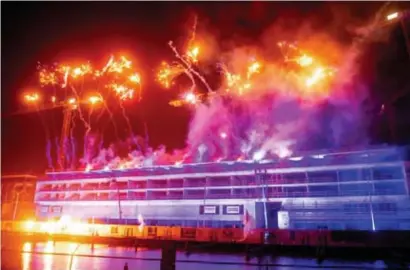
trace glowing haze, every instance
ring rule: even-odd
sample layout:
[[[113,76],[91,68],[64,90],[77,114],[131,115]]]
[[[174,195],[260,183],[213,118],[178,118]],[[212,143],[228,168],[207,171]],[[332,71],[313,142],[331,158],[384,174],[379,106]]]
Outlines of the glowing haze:
[[[81,161],[86,170],[116,169],[135,168],[145,166],[228,160],[260,159],[279,159],[289,157],[296,151],[315,148],[334,148],[365,143],[366,139],[361,103],[366,95],[366,90],[355,77],[360,47],[356,41],[349,46],[343,46],[334,41],[330,36],[323,34],[304,35],[293,40],[283,40],[274,33],[264,33],[270,37],[263,47],[239,46],[226,51],[221,49],[215,54],[215,44],[206,42],[196,30],[196,21],[191,37],[185,46],[178,47],[170,42],[170,52],[175,58],[172,63],[164,62],[160,63],[155,77],[157,82],[169,91],[179,91],[177,78],[185,75],[191,84],[178,94],[181,98],[168,102],[173,107],[187,106],[191,107],[192,117],[186,142],[186,149],[167,152],[163,146],[156,150],[151,149],[142,138],[134,135],[130,124],[130,140],[121,144],[113,144],[106,149],[102,147],[102,137],[86,134],[84,141],[84,156]],[[121,106],[124,100],[142,97],[141,78],[138,72],[132,70],[132,63],[124,57],[116,59],[112,57],[103,68],[95,70],[85,64],[75,68],[63,67],[59,68],[62,87],[66,87],[80,76],[91,73],[93,78],[98,80],[104,77],[105,87],[113,92]],[[56,73],[47,73],[44,69],[40,69],[40,84],[57,84]],[[102,102],[107,99],[104,90],[100,90],[94,95],[88,98],[90,105]],[[211,88],[216,83],[210,83],[209,66],[219,73],[222,80],[218,87]],[[33,102],[39,98],[36,93],[31,93],[26,96],[27,101]],[[213,57],[212,62],[206,53],[211,51],[218,57]],[[106,78],[115,75],[115,80]],[[126,114],[123,108],[124,118]]]

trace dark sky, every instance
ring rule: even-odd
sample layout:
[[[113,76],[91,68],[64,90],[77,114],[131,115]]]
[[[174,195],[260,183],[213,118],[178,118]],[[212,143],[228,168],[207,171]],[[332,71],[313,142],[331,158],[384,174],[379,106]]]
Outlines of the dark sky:
[[[78,58],[99,61],[108,57],[112,52],[121,51],[130,52],[138,61],[138,65],[143,71],[145,97],[141,103],[127,109],[137,133],[143,131],[143,120],[147,123],[151,145],[165,144],[170,148],[183,147],[189,121],[189,112],[184,109],[176,109],[166,105],[172,94],[164,92],[153,80],[153,71],[163,59],[171,59],[172,54],[167,45],[168,40],[178,40],[186,38],[194,14],[199,15],[199,22],[223,44],[258,41],[259,36],[272,24],[285,21],[294,29],[308,20],[317,28],[323,28],[345,41],[343,34],[349,26],[366,22],[383,3],[354,3],[314,2],[310,3],[248,2],[224,3],[208,2],[2,2],[2,38],[1,42],[2,56],[1,76],[2,102],[2,172],[41,173],[46,169],[45,146],[45,134],[38,113],[13,114],[21,109],[19,97],[22,90],[35,85],[37,61],[48,63],[65,59]],[[377,111],[378,107],[396,95],[400,97],[391,107],[390,119],[396,119],[393,124],[397,142],[409,143],[410,134],[409,93],[410,58],[406,53],[404,38],[400,26],[396,25],[379,31],[390,33],[387,38],[369,43],[362,69],[363,79],[372,90],[369,99],[369,111]],[[386,115],[374,117],[369,133],[373,142],[391,142]],[[43,112],[43,117],[56,133],[61,127],[61,110]],[[394,8],[409,8],[407,3],[394,3]],[[123,122],[121,129],[126,129]],[[106,140],[111,139],[108,133]]]

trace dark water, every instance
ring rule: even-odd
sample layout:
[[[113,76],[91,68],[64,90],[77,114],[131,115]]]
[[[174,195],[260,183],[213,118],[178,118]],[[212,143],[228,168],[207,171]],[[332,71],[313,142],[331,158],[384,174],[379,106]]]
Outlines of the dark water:
[[[92,251],[89,244],[83,244],[79,245],[75,243],[65,242],[56,243],[50,242],[34,244],[27,242],[21,247],[13,247],[14,251],[10,251],[2,250],[2,269],[42,270],[122,270],[125,262],[127,262],[130,270],[142,269],[145,270],[160,270],[160,258],[161,254],[159,250],[155,250],[139,249],[137,253],[131,248],[110,247],[105,245],[96,245]],[[268,267],[264,267],[258,266],[258,260],[254,259],[247,263],[243,255],[220,254],[192,254],[188,256],[183,252],[178,252],[176,267],[179,270],[222,270],[232,270],[237,269],[241,270],[278,269],[278,270],[295,269],[382,269],[386,267],[382,261],[370,262],[360,262],[344,261],[326,260],[319,266],[314,259],[283,257],[278,257],[274,258],[268,257],[263,259],[263,263],[272,265]],[[24,252],[17,252],[18,249]],[[43,254],[36,254],[38,252]]]

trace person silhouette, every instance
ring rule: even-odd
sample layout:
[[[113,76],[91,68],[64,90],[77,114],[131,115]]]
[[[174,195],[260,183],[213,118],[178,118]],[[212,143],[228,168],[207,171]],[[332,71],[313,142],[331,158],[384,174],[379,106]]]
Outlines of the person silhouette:
[[[128,265],[128,263],[125,263],[123,270],[129,270]]]

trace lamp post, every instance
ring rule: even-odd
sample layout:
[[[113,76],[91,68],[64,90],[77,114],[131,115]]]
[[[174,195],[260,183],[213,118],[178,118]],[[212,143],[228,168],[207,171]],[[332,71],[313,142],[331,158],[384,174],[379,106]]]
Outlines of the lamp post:
[[[15,197],[14,201],[13,212],[13,220],[16,220],[18,206],[20,201],[20,195],[24,188],[24,184],[17,186],[15,186],[13,190],[14,190]]]
[[[405,39],[405,44],[409,60],[410,60],[410,41],[408,33],[406,28],[405,21],[406,18],[410,17],[410,11],[406,10],[405,11],[390,13],[385,17],[385,21],[383,25],[385,25],[399,21],[400,23],[402,32]],[[395,95],[387,102],[383,105],[382,110],[385,108],[388,118],[390,133],[391,138],[395,143],[397,140],[396,132],[395,128],[396,126],[395,119],[395,112],[393,111],[392,104],[401,97],[407,94],[408,90],[406,88],[401,91]]]
[[[120,223],[122,223],[122,209],[121,204],[120,191],[119,187],[118,182],[114,177],[111,181],[112,184],[113,182],[116,186],[117,190],[118,208],[119,218]]]
[[[405,39],[406,47],[409,59],[410,61],[410,41],[406,26],[404,20],[409,17],[410,17],[410,11],[406,10],[405,11],[397,12],[392,13],[386,16],[386,21],[389,22],[393,22],[399,20],[403,34]]]

